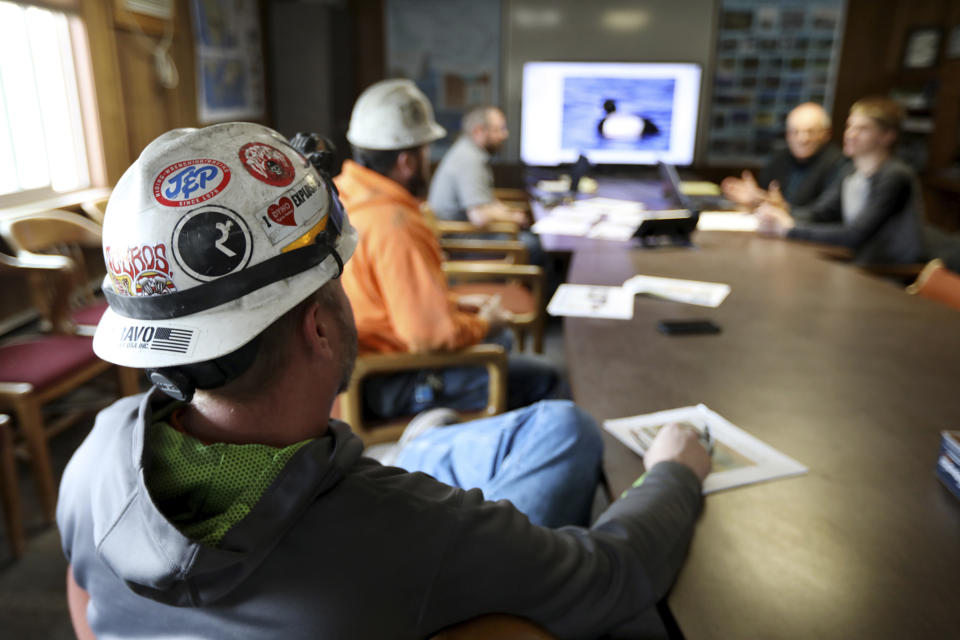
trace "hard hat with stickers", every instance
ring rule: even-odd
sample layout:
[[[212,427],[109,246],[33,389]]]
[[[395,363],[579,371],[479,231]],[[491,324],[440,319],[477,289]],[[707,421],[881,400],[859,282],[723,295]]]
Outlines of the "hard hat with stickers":
[[[319,172],[276,131],[251,123],[225,123],[204,128],[171,130],[151,143],[121,178],[111,195],[103,225],[103,252],[108,272],[103,287],[110,306],[97,327],[93,348],[102,359],[125,366],[160,370],[176,377],[178,368],[200,388],[221,385],[225,380],[207,378],[195,365],[226,358],[227,369],[236,369],[252,357],[250,347],[241,363],[229,360],[279,317],[340,273],[356,246],[358,236],[347,220],[329,176]],[[163,380],[153,377],[169,394],[179,397],[176,390],[163,387]]]

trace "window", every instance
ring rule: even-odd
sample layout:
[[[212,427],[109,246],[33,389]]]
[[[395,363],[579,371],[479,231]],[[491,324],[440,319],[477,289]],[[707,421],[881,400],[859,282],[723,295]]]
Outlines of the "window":
[[[77,53],[85,51],[79,19],[64,13],[0,0],[0,204],[10,205],[59,192],[81,189],[91,185],[91,165],[88,155],[82,105],[78,82]]]

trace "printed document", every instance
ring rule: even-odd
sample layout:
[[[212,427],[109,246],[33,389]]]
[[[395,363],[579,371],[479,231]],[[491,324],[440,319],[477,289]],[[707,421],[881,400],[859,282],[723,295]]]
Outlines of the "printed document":
[[[684,303],[710,307],[718,307],[729,294],[731,289],[728,284],[685,280],[671,278],[637,275],[630,278],[623,283],[623,288],[633,294],[644,294]]]
[[[661,427],[671,423],[678,423],[691,426],[700,432],[712,445],[712,468],[703,485],[703,493],[707,494],[740,486],[781,478],[805,474],[808,470],[805,466],[734,425],[704,405],[691,406],[631,417],[608,420],[603,423],[604,428],[637,454],[643,455]]]
[[[633,315],[634,301],[633,294],[626,291],[620,287],[567,284],[561,284],[558,288],[547,307],[547,312],[554,316],[564,316],[594,318],[623,319],[631,319]]]

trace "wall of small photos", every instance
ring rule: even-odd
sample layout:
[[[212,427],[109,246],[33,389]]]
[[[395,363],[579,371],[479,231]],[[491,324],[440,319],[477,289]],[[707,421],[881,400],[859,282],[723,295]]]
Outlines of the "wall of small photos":
[[[833,90],[843,30],[845,0],[721,0],[717,34],[706,163],[713,165],[752,165],[762,163],[773,151],[784,147],[784,123],[787,113],[797,104],[808,101],[821,103],[829,112],[832,108]]]

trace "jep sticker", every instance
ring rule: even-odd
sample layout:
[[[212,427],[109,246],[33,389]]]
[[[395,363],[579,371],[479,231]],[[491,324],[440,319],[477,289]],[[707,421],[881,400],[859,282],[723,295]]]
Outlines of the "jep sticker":
[[[206,201],[220,193],[229,183],[231,176],[230,169],[222,162],[211,159],[193,159],[176,163],[165,168],[156,178],[153,185],[153,193],[156,200],[163,205],[173,207],[192,206]]]

